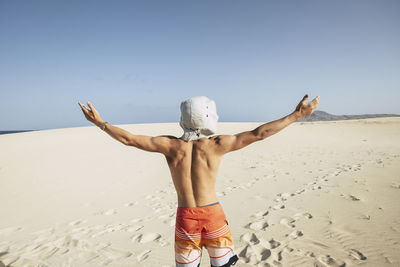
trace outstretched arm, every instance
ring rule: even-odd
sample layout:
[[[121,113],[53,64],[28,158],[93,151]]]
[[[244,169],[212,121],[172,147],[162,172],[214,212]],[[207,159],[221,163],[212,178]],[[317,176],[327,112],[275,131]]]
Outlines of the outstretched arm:
[[[103,126],[104,131],[112,137],[123,144],[136,147],[143,150],[151,152],[156,152],[163,153],[165,156],[170,150],[170,143],[173,137],[163,136],[159,136],[155,137],[140,135],[134,135],[127,131],[120,128],[107,123],[101,118],[99,113],[90,102],[87,103],[90,109],[88,109],[83,105],[79,101],[78,103],[87,120],[99,127]]]
[[[251,131],[244,132],[234,135],[222,135],[214,137],[216,139],[216,143],[219,144],[218,148],[218,152],[224,154],[236,150],[240,149],[256,141],[262,140],[280,131],[292,123],[304,117],[309,115],[314,112],[318,105],[319,101],[319,96],[307,104],[306,102],[308,95],[306,94],[297,106],[294,112],[280,119],[270,122],[264,124]]]

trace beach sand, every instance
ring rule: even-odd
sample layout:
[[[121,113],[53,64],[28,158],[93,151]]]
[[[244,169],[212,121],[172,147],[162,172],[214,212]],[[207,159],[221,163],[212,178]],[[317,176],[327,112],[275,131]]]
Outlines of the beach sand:
[[[350,121],[295,123],[272,137],[226,155],[222,161],[217,180],[216,191],[225,211],[240,260],[235,266],[400,266],[400,118],[382,118]],[[173,249],[176,197],[166,161],[161,154],[146,152],[120,144],[96,127],[82,127],[0,135],[0,266],[165,266],[175,266]],[[120,125],[135,134],[180,136],[182,132],[178,123]],[[232,134],[253,129],[262,123],[219,123],[219,134]],[[201,266],[209,266],[208,254],[204,249]]]

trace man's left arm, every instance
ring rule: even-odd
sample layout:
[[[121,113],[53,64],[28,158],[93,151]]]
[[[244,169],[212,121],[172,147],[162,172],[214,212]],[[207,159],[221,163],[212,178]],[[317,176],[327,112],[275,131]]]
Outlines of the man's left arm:
[[[102,120],[99,114],[92,104],[88,102],[89,110],[85,106],[78,102],[87,120],[91,122],[97,126],[102,128],[105,132],[115,139],[125,145],[133,146],[146,151],[151,152],[158,152],[167,155],[170,150],[171,142],[174,138],[171,136],[159,136],[155,137],[140,135],[135,135],[121,128],[112,125]]]

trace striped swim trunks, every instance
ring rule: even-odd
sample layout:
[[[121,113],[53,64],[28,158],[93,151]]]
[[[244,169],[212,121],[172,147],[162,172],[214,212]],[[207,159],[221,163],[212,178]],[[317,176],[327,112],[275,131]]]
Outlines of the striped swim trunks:
[[[190,208],[182,208],[178,207],[176,216],[175,239],[175,258],[177,267],[199,267],[201,258],[203,245],[206,248],[210,257],[211,266],[227,267],[233,265],[237,262],[238,258],[234,252],[234,248],[232,236],[230,232],[226,218],[221,205],[217,202],[206,206]]]

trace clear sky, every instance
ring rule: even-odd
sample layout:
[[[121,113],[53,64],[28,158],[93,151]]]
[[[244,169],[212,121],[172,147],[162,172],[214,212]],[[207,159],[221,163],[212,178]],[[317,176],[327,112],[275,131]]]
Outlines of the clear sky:
[[[40,1],[0,0],[0,130],[42,129],[76,127],[89,125],[76,103],[91,101],[105,120],[115,124],[170,122],[178,122],[180,114],[179,107],[181,101],[192,96],[205,95],[215,100],[220,121],[270,121],[289,114],[304,94],[309,93],[310,97],[321,96],[319,109],[335,114],[400,113],[400,0],[352,0],[322,1],[318,0],[268,1],[194,1],[190,0],[174,1],[169,0],[135,1]]]

